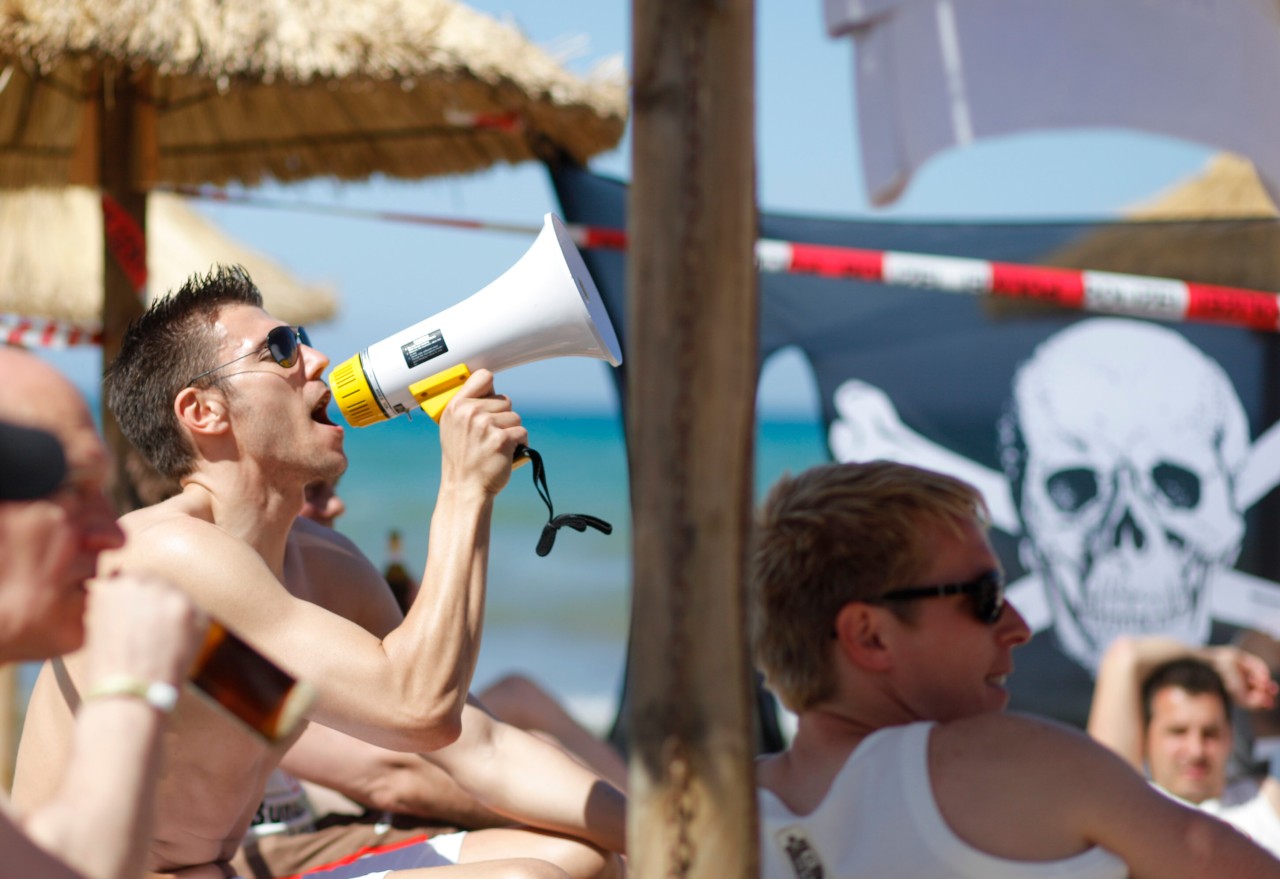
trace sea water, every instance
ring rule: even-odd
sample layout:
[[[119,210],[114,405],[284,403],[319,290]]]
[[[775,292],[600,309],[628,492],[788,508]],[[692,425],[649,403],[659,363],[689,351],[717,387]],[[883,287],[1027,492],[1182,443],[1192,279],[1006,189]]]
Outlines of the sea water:
[[[519,467],[495,502],[483,644],[474,681],[476,692],[509,671],[529,675],[559,698],[576,717],[593,729],[603,730],[612,723],[624,674],[630,606],[631,536],[627,463],[621,420],[618,415],[523,411],[531,446],[541,453],[555,513],[587,513],[612,523],[612,535],[561,528],[551,554],[540,558],[534,551],[549,514],[532,481],[532,465]],[[347,432],[348,470],[338,487],[348,509],[337,525],[379,566],[387,560],[387,533],[394,528],[403,535],[403,562],[414,577],[421,573],[427,550],[428,523],[439,482],[440,451],[437,426],[426,417],[400,419]],[[757,433],[755,480],[757,498],[784,472],[795,472],[828,459],[822,428],[814,418],[764,418]]]
[[[631,539],[627,458],[619,415],[521,411],[533,446],[542,456],[555,513],[587,513],[612,523],[612,535],[561,528],[551,554],[541,558],[534,552],[548,512],[532,481],[532,465],[520,466],[494,504],[484,635],[473,688],[477,692],[507,673],[520,673],[535,679],[591,730],[604,733],[613,722],[624,675],[630,607]],[[398,530],[402,538],[402,560],[411,576],[421,576],[427,554],[429,523],[440,479],[439,429],[428,417],[403,418],[345,432],[349,466],[337,489],[348,510],[335,524],[381,569],[388,561],[388,532]],[[763,418],[757,431],[755,481],[757,499],[783,472],[796,472],[828,459],[822,428],[815,418]],[[20,672],[23,695],[30,692],[38,665],[25,665]]]

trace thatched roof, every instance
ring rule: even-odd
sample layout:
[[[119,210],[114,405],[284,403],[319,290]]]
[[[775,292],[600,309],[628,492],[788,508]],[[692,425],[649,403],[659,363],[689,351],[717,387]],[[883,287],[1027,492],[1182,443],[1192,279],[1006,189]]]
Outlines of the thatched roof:
[[[1262,290],[1280,290],[1280,217],[1248,160],[1223,153],[1210,161],[1203,172],[1126,211],[1126,220],[1145,221],[1105,226],[1065,247],[1044,262],[1050,265],[1127,273]]]
[[[136,122],[140,133],[154,130],[155,154],[141,156],[141,184],[255,183],[266,177],[286,181],[324,175],[353,180],[377,173],[403,178],[471,171],[559,150],[580,162],[619,143],[626,118],[627,92],[622,75],[579,78],[510,27],[451,0],[5,0],[0,5],[0,186],[51,185],[91,181],[95,169],[77,166],[77,159],[96,153],[92,97],[102,93],[101,77],[134,77],[147,98]],[[514,121],[514,126],[471,125],[477,116]]]
[[[1248,159],[1229,153],[1220,153],[1212,158],[1201,173],[1189,179],[1182,181],[1125,211],[1126,218],[1134,220],[1183,220],[1273,218],[1280,215],[1264,187],[1252,163]]]
[[[103,248],[95,245],[102,239],[102,208],[97,194],[82,187],[56,190],[26,190],[0,194],[0,311],[88,326],[100,324],[102,301]],[[205,271],[215,262],[243,264],[262,291],[270,312],[291,324],[316,323],[334,317],[338,303],[331,286],[303,283],[278,263],[232,239],[173,194],[155,193],[148,196],[150,219],[147,232],[149,291],[153,298],[179,287],[193,271]]]

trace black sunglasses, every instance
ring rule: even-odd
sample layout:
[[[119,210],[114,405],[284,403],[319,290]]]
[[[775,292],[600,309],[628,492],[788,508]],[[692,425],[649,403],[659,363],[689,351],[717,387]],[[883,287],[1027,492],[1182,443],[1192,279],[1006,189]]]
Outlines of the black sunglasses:
[[[1005,605],[1005,585],[1003,575],[998,571],[990,570],[967,582],[933,586],[913,587],[894,590],[879,596],[878,600],[889,601],[906,601],[959,594],[968,594],[973,596],[975,614],[978,620],[989,625],[995,624],[1001,616]]]
[[[188,381],[187,386],[191,385],[200,379],[241,360],[257,354],[265,349],[269,351],[274,361],[283,368],[290,369],[295,365],[302,345],[312,346],[306,330],[301,326],[294,327],[281,325],[273,328],[268,333],[264,344],[256,349],[199,374]]]

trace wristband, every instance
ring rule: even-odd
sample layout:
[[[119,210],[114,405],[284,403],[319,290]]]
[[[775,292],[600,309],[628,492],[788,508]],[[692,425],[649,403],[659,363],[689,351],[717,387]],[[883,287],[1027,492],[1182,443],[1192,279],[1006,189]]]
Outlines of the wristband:
[[[83,701],[112,697],[127,697],[140,699],[161,713],[168,714],[175,708],[179,694],[177,688],[168,683],[159,681],[149,682],[127,674],[109,675],[98,682],[83,696]]]

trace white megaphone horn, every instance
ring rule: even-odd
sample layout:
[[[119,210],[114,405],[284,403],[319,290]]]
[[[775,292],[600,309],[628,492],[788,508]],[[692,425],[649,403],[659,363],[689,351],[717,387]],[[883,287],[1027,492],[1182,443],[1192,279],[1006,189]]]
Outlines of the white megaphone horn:
[[[520,260],[489,285],[459,303],[373,345],[333,369],[328,383],[347,423],[360,428],[421,408],[438,421],[447,402],[475,368],[496,372],[523,364],[561,356],[581,356],[604,360],[617,367],[621,362],[621,349],[600,295],[562,221],[548,212],[540,235]]]

